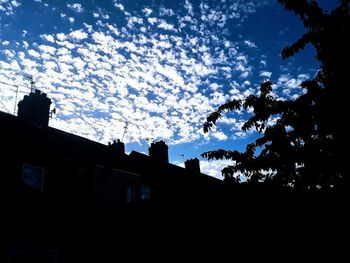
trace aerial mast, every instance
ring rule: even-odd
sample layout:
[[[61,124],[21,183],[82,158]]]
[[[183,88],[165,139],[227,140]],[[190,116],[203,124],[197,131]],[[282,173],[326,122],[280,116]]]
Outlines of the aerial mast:
[[[28,77],[30,81],[30,90],[32,93],[34,89],[34,85],[35,83],[33,79],[33,76],[30,76]]]

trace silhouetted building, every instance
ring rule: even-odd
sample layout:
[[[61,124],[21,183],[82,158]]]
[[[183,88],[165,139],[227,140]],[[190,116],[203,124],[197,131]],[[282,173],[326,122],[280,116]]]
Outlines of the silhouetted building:
[[[148,155],[133,151],[129,154],[125,154],[125,144],[119,140],[111,142],[106,145],[50,127],[49,124],[51,100],[45,94],[36,89],[18,103],[18,116],[0,112],[0,150],[1,206],[6,216],[1,219],[7,222],[2,224],[0,241],[6,244],[3,254],[0,250],[0,261],[17,262],[80,262],[90,260],[91,256],[96,255],[95,262],[100,262],[101,252],[106,253],[105,247],[97,247],[105,240],[119,238],[118,244],[128,241],[134,243],[136,237],[140,238],[152,235],[148,230],[151,224],[154,229],[157,216],[149,217],[160,211],[164,212],[199,204],[205,205],[210,201],[216,199],[222,186],[222,181],[206,175],[192,176],[199,173],[199,162],[194,165],[184,168],[169,163],[168,147],[163,141],[151,143]],[[97,211],[109,211],[116,214],[103,217],[100,212],[93,214],[97,221],[74,211],[83,211],[82,208],[105,208]],[[132,217],[129,211],[151,211],[139,221],[140,216]],[[90,236],[85,236],[92,231],[91,224],[96,224],[96,232]],[[83,249],[79,250],[75,244],[83,245]],[[114,249],[107,253],[115,256]],[[87,232],[84,223],[90,226]],[[153,239],[159,235],[153,233]]]
[[[129,155],[125,153],[125,144],[119,140],[105,145],[48,126],[51,100],[45,94],[36,89],[18,103],[18,117],[0,111],[1,130],[0,131],[1,149],[4,154],[0,161],[2,169],[1,175],[10,206],[14,200],[19,205],[40,205],[77,207],[103,207],[110,208],[123,206],[136,203],[145,204],[164,203],[171,202],[176,204],[210,199],[219,192],[222,182],[217,179],[200,173],[199,159],[192,159],[185,162],[186,169],[169,163],[168,152],[168,146],[162,141],[152,143],[149,149],[149,156],[133,151]]]
[[[1,183],[0,196],[2,213],[0,232],[0,262],[18,263],[103,262],[116,262],[128,259],[153,259],[157,255],[176,255],[180,252],[185,257],[190,251],[197,257],[205,251],[211,251],[213,243],[218,243],[222,252],[222,241],[237,239],[237,245],[243,240],[250,240],[257,228],[267,231],[255,236],[264,237],[271,234],[276,217],[271,216],[266,219],[270,212],[277,211],[273,205],[267,205],[278,199],[274,197],[269,199],[264,192],[259,191],[254,195],[241,195],[243,187],[226,188],[222,181],[201,173],[198,158],[187,160],[184,168],[169,163],[168,154],[168,146],[163,142],[156,142],[151,144],[148,155],[134,151],[126,155],[124,145],[120,140],[105,145],[48,126],[51,101],[42,93],[36,90],[19,103],[18,117],[0,111],[0,173]],[[285,224],[288,228],[280,233],[291,233],[290,227],[302,217],[298,215],[298,219],[291,224]],[[237,194],[226,195],[227,190],[235,190]],[[246,227],[239,227],[242,222],[248,222]],[[232,246],[230,242],[228,252],[232,255]],[[237,237],[240,228],[244,233]],[[81,208],[105,208],[85,210]],[[244,217],[247,212],[254,215]],[[292,212],[301,208],[297,205]],[[287,204],[286,211],[292,209]],[[305,205],[308,209],[313,206]]]
[[[87,261],[100,262],[109,261],[110,256],[115,259],[121,258],[125,249],[137,246],[140,250],[149,244],[148,248],[155,248],[150,240],[161,245],[165,236],[158,226],[159,215],[171,211],[177,211],[198,206],[204,207],[220,197],[222,186],[222,181],[200,173],[198,160],[189,160],[184,168],[169,163],[168,147],[163,141],[152,143],[148,155],[133,151],[129,154],[125,154],[125,144],[119,140],[111,142],[106,145],[75,135],[48,126],[51,100],[44,94],[37,90],[18,103],[18,117],[0,111],[0,149],[1,207],[3,211],[0,242],[6,246],[0,250],[0,262],[51,262],[83,262]],[[84,208],[89,208],[89,215],[83,214]],[[108,248],[108,244],[113,244],[113,248]],[[118,253],[114,252],[119,247]]]

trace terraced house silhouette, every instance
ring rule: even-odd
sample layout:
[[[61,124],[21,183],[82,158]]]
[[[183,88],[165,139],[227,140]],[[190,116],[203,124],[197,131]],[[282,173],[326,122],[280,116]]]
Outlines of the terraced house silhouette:
[[[168,152],[168,146],[162,141],[152,143],[149,148],[149,156],[132,150],[130,154],[125,153],[124,143],[119,140],[111,142],[106,145],[53,128],[49,126],[51,100],[38,89],[23,98],[18,104],[18,116],[0,112],[0,143],[2,152],[6,153],[1,160],[3,186],[11,206],[15,203],[20,206],[42,205],[68,207],[97,207],[112,208],[120,206],[161,202],[187,202],[191,200],[208,200],[218,193],[221,186],[222,181],[201,173],[198,159],[187,160],[184,168],[169,163]]]

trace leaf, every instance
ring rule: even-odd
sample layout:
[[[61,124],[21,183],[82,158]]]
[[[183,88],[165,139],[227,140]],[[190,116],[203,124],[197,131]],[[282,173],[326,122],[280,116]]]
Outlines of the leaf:
[[[290,46],[283,49],[281,53],[282,59],[284,59],[284,60],[292,56],[293,56],[301,50],[305,48],[306,44],[310,43],[313,37],[311,32],[309,32],[305,34],[300,38],[293,44]]]

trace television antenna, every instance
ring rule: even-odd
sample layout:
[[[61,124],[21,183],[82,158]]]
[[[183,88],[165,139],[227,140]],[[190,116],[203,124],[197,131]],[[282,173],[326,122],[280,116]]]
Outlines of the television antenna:
[[[33,75],[20,70],[8,70],[15,73],[16,76],[17,74],[23,77],[24,79],[29,80],[30,88],[31,92],[33,92],[34,88],[34,84],[36,83],[33,78]],[[22,86],[28,88],[28,86],[20,85],[18,86]]]
[[[20,87],[30,88],[32,93],[33,86],[34,84],[34,80],[33,82],[31,77],[31,87],[29,87],[25,85],[17,84],[13,84],[6,82],[0,81],[0,84],[2,84],[14,87],[16,88],[15,94],[14,109],[14,114],[16,114],[17,102],[18,98],[19,88]]]
[[[11,86],[16,88],[15,94],[14,109],[14,115],[16,114],[17,102],[18,98],[19,88],[20,87],[30,88],[30,92],[33,92],[34,88],[35,82],[32,75],[19,70],[11,70],[11,71],[20,75],[25,79],[30,81],[29,82],[30,86],[18,84],[14,84],[2,81],[0,81],[0,83],[6,85]]]
[[[50,111],[49,116],[49,118],[53,118],[53,115],[56,114],[56,108],[54,108]]]
[[[129,123],[127,122],[125,122],[124,130],[121,141],[123,142],[124,138],[125,135],[128,129],[128,127]]]
[[[131,125],[135,126],[136,127],[141,131],[143,128],[142,126],[136,123],[129,121],[128,121],[124,119],[114,119],[120,122],[124,123],[124,128],[122,136],[121,141],[123,141],[127,133],[130,126]],[[150,140],[150,138],[146,138],[146,141]]]
[[[23,77],[29,80],[30,82],[30,91],[33,92],[34,88],[35,81],[34,80],[32,75],[28,76],[23,75]]]

